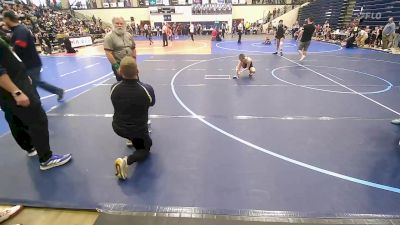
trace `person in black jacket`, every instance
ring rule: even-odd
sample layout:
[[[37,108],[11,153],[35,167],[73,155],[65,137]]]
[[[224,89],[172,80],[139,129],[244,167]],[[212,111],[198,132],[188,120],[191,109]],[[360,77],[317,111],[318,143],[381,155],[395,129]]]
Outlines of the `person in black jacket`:
[[[41,79],[41,75],[42,63],[36,48],[33,35],[24,25],[20,24],[17,15],[12,11],[7,11],[3,13],[4,21],[8,27],[12,30],[12,34],[11,41],[15,52],[22,60],[26,67],[27,72],[32,79],[34,87],[40,87],[49,92],[58,95],[58,101],[62,101],[64,94],[64,90],[60,88],[54,86],[42,80]]]
[[[0,106],[10,127],[11,133],[19,146],[28,153],[26,154],[31,157],[39,155],[40,169],[44,170],[63,165],[72,159],[71,154],[59,155],[52,154],[49,143],[48,122],[46,114],[42,108],[40,98],[36,90],[32,84],[32,80],[28,76],[24,65],[15,52],[13,52],[11,46],[0,36]]]
[[[155,95],[152,87],[139,81],[137,64],[134,58],[130,56],[126,56],[121,60],[119,73],[123,76],[123,80],[113,85],[111,91],[111,99],[114,109],[114,113],[112,126],[116,134],[131,141],[136,151],[131,155],[116,159],[115,163],[116,173],[117,177],[124,180],[127,179],[127,174],[128,166],[146,159],[149,155],[152,144],[152,140],[149,135],[148,122],[148,112],[150,107],[155,105]]]
[[[69,38],[69,35],[65,35],[67,36],[64,39],[64,46],[68,54],[69,53],[74,53],[78,52],[72,47],[72,44]]]

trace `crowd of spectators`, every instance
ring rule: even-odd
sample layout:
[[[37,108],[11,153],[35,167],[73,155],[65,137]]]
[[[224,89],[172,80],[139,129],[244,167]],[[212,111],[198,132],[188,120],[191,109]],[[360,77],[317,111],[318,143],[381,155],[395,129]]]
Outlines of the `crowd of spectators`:
[[[306,2],[308,2],[311,0],[252,0],[252,4],[256,4],[273,5],[291,5],[293,9],[295,5],[300,5]]]
[[[37,43],[41,46],[43,52],[50,54],[57,48],[63,48],[69,45],[69,38],[74,37],[90,36],[93,40],[102,37],[106,32],[103,28],[101,19],[97,19],[93,16],[91,19],[85,18],[76,18],[74,11],[62,11],[58,9],[53,4],[48,7],[44,6],[29,5],[22,3],[16,1],[14,4],[6,3],[0,0],[0,11],[13,11],[20,17],[20,22],[28,28],[36,38]],[[10,32],[3,28],[6,33]]]
[[[346,26],[344,27],[340,27],[335,29],[330,26],[329,21],[326,21],[323,25],[319,24],[316,25],[315,39],[320,40],[339,43],[343,46],[347,48],[360,47],[364,47],[376,49],[381,49],[387,51],[397,52],[399,50],[400,30],[400,22],[397,27],[396,24],[392,17],[385,26],[373,26],[363,25],[363,22],[357,19],[356,19]]]

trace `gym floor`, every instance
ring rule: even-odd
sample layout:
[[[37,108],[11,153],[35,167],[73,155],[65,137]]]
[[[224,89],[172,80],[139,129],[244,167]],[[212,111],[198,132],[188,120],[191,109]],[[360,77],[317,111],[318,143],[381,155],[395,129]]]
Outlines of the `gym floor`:
[[[233,39],[219,42],[180,40],[174,41],[171,47],[163,48],[158,40],[153,47],[146,41],[138,41],[140,79],[154,87],[157,99],[156,106],[151,109],[153,148],[148,160],[131,168],[128,181],[118,181],[114,174],[114,160],[133,151],[125,146],[125,141],[113,133],[111,126],[113,110],[110,100],[110,87],[115,81],[108,61],[101,53],[101,46],[84,49],[76,56],[44,56],[43,79],[67,90],[65,102],[59,104],[53,96],[39,89],[44,107],[48,113],[51,144],[56,153],[73,153],[73,161],[67,166],[48,171],[40,171],[37,159],[28,159],[15,143],[4,120],[0,120],[0,157],[2,161],[0,165],[0,202],[4,204],[22,204],[35,207],[77,209],[97,209],[101,211],[179,212],[233,215],[237,216],[278,215],[283,216],[349,218],[365,215],[395,218],[400,215],[400,150],[398,145],[400,137],[399,127],[391,124],[391,120],[400,117],[398,68],[400,63],[400,56],[364,49],[343,49],[339,46],[321,42],[312,41],[309,57],[299,63],[295,41],[286,40],[283,56],[271,55],[275,47],[261,44],[263,36],[248,38],[244,36],[240,46]],[[232,80],[239,52],[251,57],[257,70],[255,77],[251,79],[245,74],[238,80]]]

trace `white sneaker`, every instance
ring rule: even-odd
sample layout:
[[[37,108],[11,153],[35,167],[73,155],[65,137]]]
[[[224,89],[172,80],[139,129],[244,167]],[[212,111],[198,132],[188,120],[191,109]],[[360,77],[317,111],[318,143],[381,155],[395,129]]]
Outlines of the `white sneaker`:
[[[151,123],[152,125],[150,118],[147,123],[148,128],[148,132],[151,133],[152,132]]]
[[[115,175],[120,179],[125,180],[127,179],[128,169],[127,160],[127,156],[123,157],[125,158],[117,158],[115,161],[115,165],[116,173]]]
[[[300,59],[300,61],[303,61],[304,60],[306,56],[304,55],[302,55]]]
[[[133,147],[133,145],[132,141],[127,139],[126,146],[129,147]]]
[[[1,211],[0,212],[0,223],[4,222],[5,221],[13,216],[15,216],[21,209],[22,211],[23,206],[19,205],[5,209]]]
[[[391,123],[396,125],[400,125],[400,117],[399,119],[395,119],[391,121]]]
[[[35,148],[33,148],[29,151],[28,151],[27,155],[28,157],[32,157],[37,155],[37,152]]]

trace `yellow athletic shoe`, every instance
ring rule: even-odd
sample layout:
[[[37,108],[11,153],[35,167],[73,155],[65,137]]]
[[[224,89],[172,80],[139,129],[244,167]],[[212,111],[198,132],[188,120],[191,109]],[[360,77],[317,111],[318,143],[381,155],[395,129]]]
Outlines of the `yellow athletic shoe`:
[[[115,161],[116,174],[115,175],[120,179],[125,180],[127,179],[128,169],[127,161],[127,157],[123,157],[125,158],[117,158]]]

